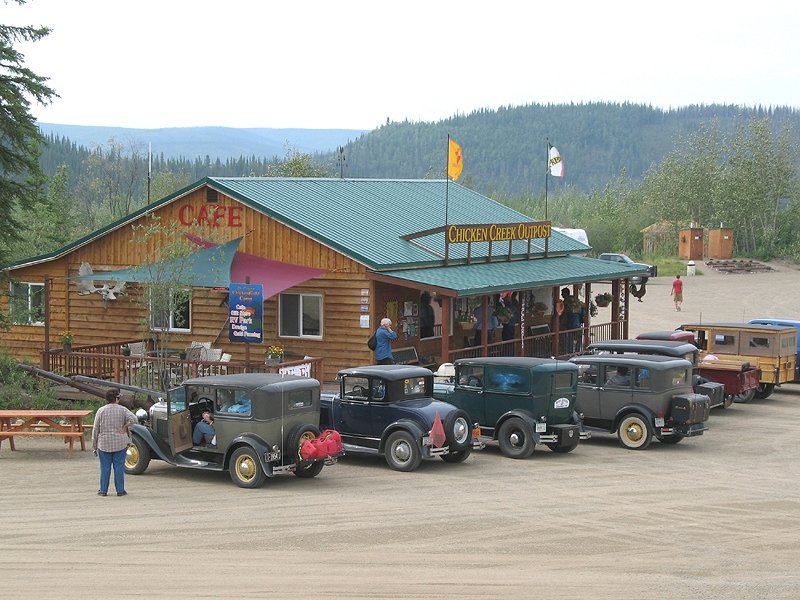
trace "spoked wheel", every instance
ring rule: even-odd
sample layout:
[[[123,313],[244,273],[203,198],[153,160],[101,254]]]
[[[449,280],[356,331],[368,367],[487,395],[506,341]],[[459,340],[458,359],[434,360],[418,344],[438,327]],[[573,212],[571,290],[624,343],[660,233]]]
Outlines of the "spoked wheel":
[[[146,442],[138,435],[132,435],[132,441],[127,448],[124,465],[125,474],[137,475],[143,473],[148,466],[151,459],[151,454],[150,449]]]
[[[517,417],[513,417],[504,422],[500,427],[498,434],[499,445],[502,453],[507,457],[519,459],[526,458],[534,452],[535,446],[532,429],[528,423]]]
[[[752,389],[747,391],[740,394],[733,395],[733,401],[737,403],[749,403],[755,397],[756,393],[756,389]]]
[[[649,424],[645,418],[639,414],[631,414],[626,416],[620,421],[617,432],[619,441],[625,448],[637,450],[642,450],[648,447],[652,439],[652,432]]]
[[[390,468],[398,471],[409,472],[415,470],[420,464],[422,459],[421,452],[415,439],[408,431],[400,430],[392,433],[387,440],[385,451],[385,458]]]
[[[229,469],[231,478],[239,487],[248,488],[256,488],[262,485],[266,477],[254,450],[248,447],[241,447],[236,449],[231,457]]]

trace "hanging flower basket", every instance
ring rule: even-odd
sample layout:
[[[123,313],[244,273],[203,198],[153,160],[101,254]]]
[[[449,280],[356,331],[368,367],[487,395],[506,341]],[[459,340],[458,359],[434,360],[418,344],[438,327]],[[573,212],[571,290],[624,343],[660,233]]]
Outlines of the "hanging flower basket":
[[[476,324],[472,321],[458,321],[458,323],[462,330],[467,331],[471,330],[474,328],[474,324]]]
[[[607,307],[611,302],[612,298],[611,294],[607,293],[600,293],[595,298],[595,303],[600,307]]]

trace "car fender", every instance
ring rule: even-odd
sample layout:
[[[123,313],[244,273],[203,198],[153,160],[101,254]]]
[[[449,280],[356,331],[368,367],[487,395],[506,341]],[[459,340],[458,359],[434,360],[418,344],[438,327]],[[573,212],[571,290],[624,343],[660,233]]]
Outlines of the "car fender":
[[[500,416],[494,427],[493,440],[497,440],[498,433],[500,428],[504,422],[513,417],[520,418],[529,424],[533,433],[533,438],[536,444],[540,444],[539,435],[536,431],[536,427],[537,421],[533,414],[528,411],[517,409],[513,409]]]
[[[656,414],[648,407],[641,404],[632,403],[624,406],[619,409],[613,421],[613,427],[612,431],[616,430],[621,420],[630,413],[638,413],[647,418],[651,426],[655,429],[655,422]]]
[[[161,439],[154,435],[153,431],[147,426],[139,424],[131,424],[129,427],[129,432],[138,436],[148,445],[150,449],[159,459],[164,461],[173,465],[177,464],[172,457],[168,447]]]
[[[271,451],[271,446],[259,436],[251,433],[245,433],[239,435],[232,440],[227,449],[224,462],[224,470],[229,469],[230,459],[233,452],[237,449],[243,446],[249,446],[255,453],[263,470],[268,477],[273,477],[273,463],[265,461],[265,454]]]
[[[409,419],[401,419],[388,425],[382,433],[379,448],[379,453],[384,454],[386,442],[389,436],[396,431],[401,430],[408,431],[414,438],[418,446],[422,451],[422,439],[428,432],[423,430],[417,422]]]

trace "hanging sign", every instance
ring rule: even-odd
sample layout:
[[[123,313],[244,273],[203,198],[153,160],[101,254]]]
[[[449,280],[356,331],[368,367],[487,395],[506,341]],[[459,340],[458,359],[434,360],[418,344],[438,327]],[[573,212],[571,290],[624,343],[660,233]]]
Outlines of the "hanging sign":
[[[229,338],[230,342],[249,343],[263,343],[263,284],[249,284],[231,283],[229,289]]]

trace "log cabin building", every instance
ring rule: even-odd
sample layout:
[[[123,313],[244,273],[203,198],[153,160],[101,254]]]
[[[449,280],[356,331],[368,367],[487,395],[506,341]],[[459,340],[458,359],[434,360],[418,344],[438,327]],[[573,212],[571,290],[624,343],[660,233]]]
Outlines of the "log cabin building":
[[[611,318],[596,326],[587,315],[575,336],[581,340],[627,337],[627,322],[619,307],[628,305],[628,278],[641,273],[626,265],[585,257],[592,248],[466,187],[443,180],[392,180],[312,178],[207,177],[57,251],[17,262],[5,268],[12,281],[6,308],[14,325],[0,333],[1,348],[17,358],[52,366],[51,357],[63,352],[58,334],[69,330],[74,336],[71,352],[118,354],[128,340],[152,341],[156,330],[169,333],[169,346],[183,347],[200,340],[231,355],[233,361],[263,362],[267,346],[282,346],[287,358],[319,357],[324,367],[318,378],[332,382],[339,369],[375,361],[365,342],[384,316],[390,317],[399,335],[394,345],[398,361],[414,361],[434,367],[466,355],[570,355],[577,347],[566,343],[559,314],[561,286],[569,286],[575,296],[591,299],[591,283],[608,284],[613,295]],[[136,227],[154,216],[176,236],[185,234],[199,245],[192,267],[198,278],[161,311],[142,301],[146,285],[130,273],[162,258],[136,244]],[[227,284],[231,281],[263,284],[263,342],[259,345],[231,342]],[[521,311],[511,339],[474,335],[474,316],[485,317],[501,295],[517,298]],[[221,279],[203,280],[203,248],[239,239],[233,263]],[[435,317],[433,336],[421,337],[421,298],[431,299]],[[90,265],[92,280],[76,279]]]

